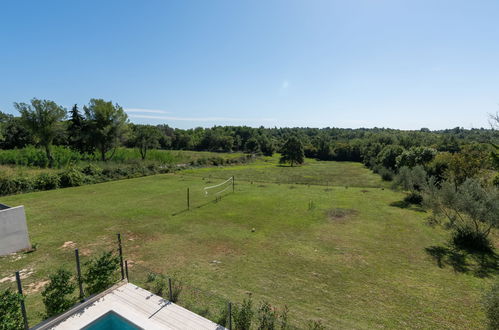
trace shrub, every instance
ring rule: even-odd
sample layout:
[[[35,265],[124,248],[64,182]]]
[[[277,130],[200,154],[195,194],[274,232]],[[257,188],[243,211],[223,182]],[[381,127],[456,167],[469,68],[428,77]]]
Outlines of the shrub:
[[[50,317],[64,312],[70,308],[76,301],[76,298],[72,295],[76,287],[75,283],[73,281],[71,272],[64,269],[60,269],[50,276],[50,282],[43,291],[42,294],[47,316]]]
[[[422,195],[416,192],[412,192],[408,194],[404,199],[405,202],[410,204],[421,205],[423,201],[423,199]]]
[[[388,169],[383,167],[381,167],[378,171],[378,172],[381,176],[382,180],[387,181],[392,181],[394,177],[394,173]]]
[[[164,275],[160,274],[150,273],[147,275],[146,284],[146,289],[149,290],[155,294],[161,296],[161,297],[165,297],[166,291],[168,286],[167,279]]]
[[[57,189],[60,185],[60,179],[58,175],[50,173],[42,173],[36,177],[34,183],[35,189],[40,190],[46,190]]]
[[[488,325],[489,329],[499,329],[499,278],[497,278],[495,283],[490,290],[485,296],[484,303],[485,307],[485,311],[488,319]]]
[[[452,235],[452,242],[456,247],[473,252],[488,252],[492,251],[492,245],[490,241],[484,233],[475,231],[471,228],[467,227],[456,227]]]
[[[87,288],[87,293],[91,295],[101,292],[108,288],[114,283],[113,274],[118,268],[119,264],[120,264],[119,257],[112,254],[112,252],[103,252],[100,256],[92,259],[84,263],[84,267],[86,268],[83,278]]]
[[[74,167],[70,167],[64,171],[60,174],[60,183],[61,187],[73,187],[83,185],[85,182],[85,176],[78,168]]]
[[[20,304],[23,298],[22,296],[14,292],[9,289],[5,289],[7,290],[0,291],[0,330],[20,330],[24,329],[23,319],[20,307]]]
[[[2,177],[0,180],[0,195],[8,195],[32,191],[34,188],[34,183],[32,179],[27,177],[11,177],[13,178],[6,177]]]
[[[274,330],[276,326],[275,325],[278,318],[278,314],[275,308],[272,307],[269,303],[264,301],[265,302],[262,302],[258,310],[257,314],[258,322],[259,322],[258,329],[261,330]]]
[[[252,301],[250,296],[249,298],[244,300],[242,304],[239,307],[238,305],[234,306],[234,310],[233,314],[235,329],[238,330],[248,330],[250,329],[254,312],[252,308]]]
[[[222,327],[226,327],[228,323],[228,308],[224,306],[220,308],[220,309],[217,316],[216,315],[215,323],[222,326]]]
[[[307,325],[307,329],[312,330],[324,330],[325,328],[325,327],[320,320],[310,320]]]
[[[86,175],[89,176],[94,177],[98,177],[103,174],[102,173],[103,170],[99,167],[91,163],[89,163],[89,164],[81,169],[81,172]]]

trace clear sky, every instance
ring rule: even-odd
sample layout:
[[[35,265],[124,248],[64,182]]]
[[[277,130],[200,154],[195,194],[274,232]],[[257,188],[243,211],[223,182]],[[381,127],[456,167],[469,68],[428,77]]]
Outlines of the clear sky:
[[[388,127],[406,129],[467,127],[487,127],[487,113],[499,111],[499,0],[340,0],[161,0],[155,1],[27,0],[23,1],[1,1],[0,6],[0,111],[15,113],[12,102],[28,101],[33,97],[51,99],[68,108],[77,102],[81,107],[91,98],[103,98],[118,103],[126,109],[132,122],[140,123],[163,123],[182,128],[219,125],[345,127]]]

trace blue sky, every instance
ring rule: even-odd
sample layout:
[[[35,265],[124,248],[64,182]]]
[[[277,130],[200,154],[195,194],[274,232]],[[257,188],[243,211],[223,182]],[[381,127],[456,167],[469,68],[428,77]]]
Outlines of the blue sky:
[[[350,1],[316,0],[244,0],[76,1],[2,1],[0,5],[0,110],[15,113],[12,102],[29,101],[33,97],[51,99],[68,108],[77,102],[81,107],[91,98],[102,98],[116,102],[126,108],[131,121],[139,123],[163,123],[182,128],[219,125],[345,127],[389,127],[405,129],[467,127],[487,127],[487,113],[499,111],[499,1],[354,0]]]

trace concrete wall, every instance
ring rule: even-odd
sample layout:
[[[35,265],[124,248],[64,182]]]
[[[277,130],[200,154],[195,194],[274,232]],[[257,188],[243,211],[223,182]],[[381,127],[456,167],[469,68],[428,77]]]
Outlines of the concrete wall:
[[[31,248],[27,227],[24,206],[19,206],[10,208],[0,209],[0,255],[4,255],[22,250]]]

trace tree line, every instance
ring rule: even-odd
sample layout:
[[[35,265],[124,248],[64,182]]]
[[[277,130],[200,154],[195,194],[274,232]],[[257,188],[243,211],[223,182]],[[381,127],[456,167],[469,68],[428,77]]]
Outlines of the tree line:
[[[304,127],[286,128],[255,128],[244,126],[216,126],[209,128],[178,129],[165,125],[138,125],[129,122],[126,112],[120,105],[100,99],[92,99],[80,109],[76,104],[70,111],[50,100],[42,100],[34,98],[28,103],[14,103],[15,108],[19,111],[20,116],[14,116],[0,112],[0,149],[22,148],[28,145],[38,145],[46,151],[48,159],[52,159],[51,149],[53,145],[66,146],[81,153],[98,153],[102,161],[110,159],[118,146],[137,148],[144,160],[149,149],[165,149],[230,152],[238,151],[268,155],[288,150],[288,154],[298,150],[293,157],[292,163],[301,163],[303,156],[325,160],[348,161],[362,162],[372,169],[380,169],[386,173],[395,171],[402,166],[427,163],[439,155],[439,160],[446,158],[451,159],[452,155],[461,154],[466,157],[471,149],[474,155],[479,154],[478,160],[489,157],[497,137],[497,130],[489,129],[470,129],[456,128],[437,131],[431,131],[426,128],[410,131],[381,128],[371,128],[347,129],[326,127],[321,129]],[[469,157],[465,161],[477,161],[477,157]],[[288,157],[282,161],[291,161]]]

